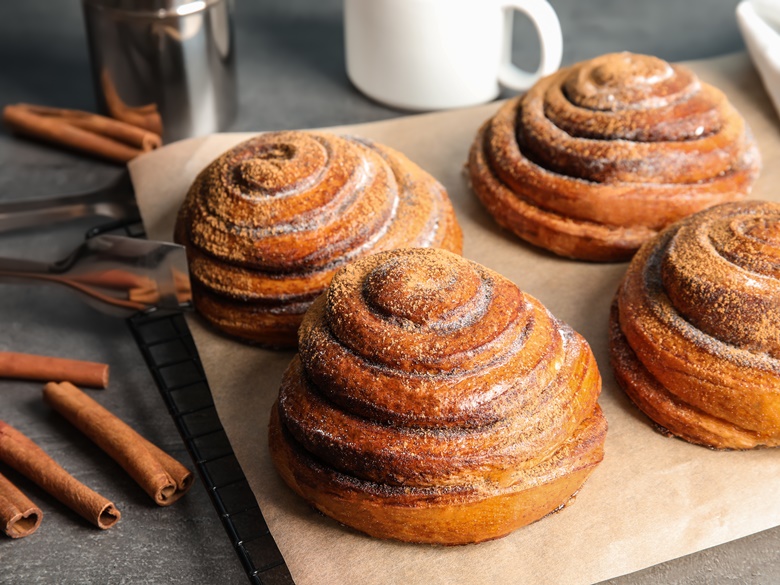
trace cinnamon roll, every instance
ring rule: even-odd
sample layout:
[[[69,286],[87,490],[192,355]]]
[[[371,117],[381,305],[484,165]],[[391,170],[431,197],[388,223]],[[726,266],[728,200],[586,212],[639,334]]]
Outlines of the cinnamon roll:
[[[362,139],[317,132],[288,131],[262,134],[230,149],[201,172],[188,193],[178,215],[175,240],[186,246],[195,308],[208,321],[223,332],[247,341],[272,346],[295,346],[297,329],[308,306],[327,286],[333,274],[345,263],[372,252],[405,246],[440,247],[459,253],[462,248],[462,235],[446,191],[436,180],[395,150]]]
[[[613,304],[611,320],[611,356],[616,378],[631,399],[663,430],[691,442],[715,448],[743,449],[780,445],[780,203],[750,201],[725,204],[703,211],[671,226],[640,250],[633,260]]]
[[[602,381],[593,355],[585,339],[550,314],[538,301],[495,272],[441,249],[400,249],[362,258],[338,272],[326,293],[316,300],[305,316],[300,332],[299,352],[284,375],[277,404],[271,409],[270,436],[271,457],[285,482],[314,507],[342,523],[375,537],[427,543],[462,544],[498,538],[565,505],[602,459],[607,424],[597,403]]]
[[[718,203],[741,199],[749,193],[759,172],[760,155],[745,121],[718,89],[699,81],[691,70],[648,56],[617,52],[576,64],[539,81],[526,95],[510,100],[482,127],[470,151],[468,170],[474,191],[498,223],[529,242],[564,256],[593,261],[625,260],[663,227],[685,216]]]

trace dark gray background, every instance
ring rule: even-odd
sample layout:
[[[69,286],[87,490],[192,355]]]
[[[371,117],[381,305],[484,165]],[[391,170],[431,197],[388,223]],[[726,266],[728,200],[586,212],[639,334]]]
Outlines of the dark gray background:
[[[41,403],[38,383],[0,381],[0,416],[27,434],[77,477],[114,500],[125,516],[111,531],[99,532],[3,465],[0,469],[44,508],[45,520],[36,535],[16,541],[0,537],[0,583],[243,583],[245,576],[200,483],[182,500],[169,509],[157,508],[117,465]],[[394,117],[404,114],[369,101],[349,85],[344,68],[341,2],[337,0],[237,0],[235,8],[241,112],[230,130],[263,130],[348,124]],[[92,311],[68,292],[47,288],[0,285],[0,348],[108,362],[112,369],[112,384],[100,400],[158,445],[187,462],[186,453],[124,323]],[[735,21],[733,0],[551,0],[562,21],[565,64],[615,50],[652,53],[668,60],[703,58],[743,49]],[[22,101],[91,110],[94,105],[80,6],[75,0],[0,0],[0,105]],[[0,132],[0,200],[41,197],[92,188],[104,184],[119,172],[117,166],[21,139]],[[616,584],[780,583],[780,528],[762,533],[609,582]],[[42,230],[0,234],[0,255],[53,260],[77,245],[94,219]],[[538,57],[532,26],[517,18],[515,53],[517,62],[530,68]],[[258,416],[258,430],[264,431],[265,420]]]

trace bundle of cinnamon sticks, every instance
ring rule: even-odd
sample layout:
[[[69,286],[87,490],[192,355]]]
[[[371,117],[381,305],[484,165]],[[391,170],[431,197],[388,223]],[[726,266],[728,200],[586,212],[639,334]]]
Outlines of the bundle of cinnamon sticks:
[[[0,351],[0,377],[61,381],[47,383],[43,390],[43,400],[87,436],[125,469],[128,473],[158,505],[166,506],[175,502],[190,489],[194,477],[186,467],[147,440],[77,387],[71,381],[103,389],[108,385],[108,366],[104,364]],[[29,438],[7,423],[0,420],[0,461],[25,476],[92,523],[102,529],[111,528],[120,518],[121,514],[114,504],[73,477]],[[26,536],[36,531],[43,516],[42,511],[10,481],[0,473],[0,529],[13,539]]]
[[[116,162],[125,163],[143,153],[160,147],[163,143],[160,134],[146,127],[88,112],[20,103],[6,106],[3,110],[3,122],[12,132],[83,151]]]

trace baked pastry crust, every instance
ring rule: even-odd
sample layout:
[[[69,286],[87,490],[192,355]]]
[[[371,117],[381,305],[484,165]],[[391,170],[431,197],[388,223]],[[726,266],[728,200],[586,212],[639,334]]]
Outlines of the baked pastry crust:
[[[373,252],[405,246],[440,247],[460,253],[463,237],[444,187],[396,150],[361,139],[318,132],[289,131],[262,134],[228,150],[199,174],[180,209],[175,230],[175,240],[186,246],[195,307],[215,328],[241,339],[269,346],[295,346],[299,324],[308,306],[326,287],[335,272],[348,261]]]
[[[642,244],[671,222],[713,205],[745,197],[750,191],[760,169],[760,154],[745,121],[718,89],[699,81],[689,69],[648,56],[617,52],[573,65],[539,81],[526,95],[508,101],[480,130],[469,154],[468,172],[475,193],[500,225],[535,245],[572,258],[597,261],[628,260]]]
[[[593,355],[585,340],[508,280],[481,266],[440,249],[401,249],[362,258],[338,272],[326,294],[314,301],[300,329],[299,353],[286,371],[270,422],[271,456],[284,481],[312,505],[340,522],[373,536],[415,542],[462,544],[498,538],[565,505],[602,459],[607,424],[597,403],[602,381]]]
[[[636,405],[668,432],[693,443],[720,449],[743,449],[780,445],[780,203],[750,201],[720,205],[676,223],[643,247],[634,258],[616,296],[611,315],[611,357],[616,379]]]

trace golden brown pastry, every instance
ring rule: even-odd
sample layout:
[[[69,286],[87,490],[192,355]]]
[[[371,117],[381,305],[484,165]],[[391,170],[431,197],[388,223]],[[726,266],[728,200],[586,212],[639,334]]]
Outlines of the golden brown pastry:
[[[325,295],[318,298],[307,313],[300,331],[299,353],[286,371],[270,421],[270,445],[273,461],[285,482],[316,508],[340,522],[372,536],[424,543],[463,544],[498,538],[565,505],[602,459],[606,422],[597,403],[602,381],[587,341],[504,277],[478,264],[438,249],[401,249],[362,258],[338,272]]]
[[[567,257],[597,261],[625,260],[664,226],[697,211],[721,202],[740,199],[749,193],[760,169],[760,155],[744,120],[719,90],[698,80],[694,73],[681,65],[671,65],[655,57],[618,52],[573,65],[539,81],[526,95],[510,100],[480,130],[470,152],[468,171],[474,191],[499,224],[531,243]]]
[[[653,421],[684,440],[716,448],[744,449],[780,445],[780,203],[750,201],[725,204],[706,210],[669,227],[639,251],[633,260],[613,304],[611,323],[612,362],[617,380],[631,398]]]
[[[345,263],[372,252],[405,246],[440,247],[460,253],[463,239],[446,191],[439,183],[403,155],[387,147],[361,139],[318,132],[287,131],[262,134],[230,149],[201,172],[190,190],[178,216],[175,240],[186,245],[195,307],[212,325],[232,336],[270,346],[295,346],[297,328],[310,302],[324,290],[334,273]]]

